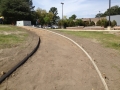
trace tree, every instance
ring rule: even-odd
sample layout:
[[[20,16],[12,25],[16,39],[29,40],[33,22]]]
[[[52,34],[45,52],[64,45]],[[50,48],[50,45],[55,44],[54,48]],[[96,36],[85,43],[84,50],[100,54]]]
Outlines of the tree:
[[[48,14],[46,10],[38,8],[36,11],[36,15],[37,19],[41,20],[40,21],[40,24],[43,25],[45,24],[46,25],[50,24],[52,20],[54,15],[52,14],[54,13],[49,12]]]
[[[50,18],[47,16],[44,17],[45,24],[49,24],[50,22]]]
[[[68,19],[64,19],[62,20],[63,19],[59,20],[58,25],[60,28],[63,24],[63,26],[65,29],[68,25]]]
[[[101,26],[106,27],[108,26],[108,22],[107,19],[102,19],[101,22]]]
[[[77,16],[74,14],[70,17],[69,18],[69,19],[74,20],[75,20]]]
[[[13,23],[14,25],[16,21],[19,20],[29,20],[31,16],[31,10],[30,5],[31,5],[29,1],[29,0],[1,0],[0,7],[1,14],[5,17],[5,21],[8,23]],[[32,9],[34,8],[33,6]],[[30,1],[33,2],[31,0]]]
[[[75,26],[75,22],[73,20],[69,19],[68,22],[68,26],[71,27]]]
[[[84,26],[89,26],[89,21],[85,21],[84,24]]]
[[[94,26],[95,24],[92,20],[90,23],[90,26]]]
[[[63,19],[66,20],[67,20],[67,16],[63,16]]]
[[[120,15],[120,7],[118,5],[114,5],[116,6],[112,6],[109,10],[108,8],[104,13],[100,13],[99,15],[99,13],[94,17],[100,17],[98,16],[102,17],[109,16],[109,11],[110,13],[110,15]]]
[[[42,25],[46,24],[45,23],[44,19],[47,13],[46,10],[39,8],[36,10],[36,19],[39,19],[40,20],[40,24]]]
[[[101,26],[101,21],[100,20],[96,22],[98,23],[95,25],[100,26]]]
[[[109,15],[109,11],[110,11],[110,15],[120,15],[120,7],[116,5],[114,6],[109,9],[108,8],[106,12],[105,10],[104,16],[108,16]]]
[[[106,27],[109,25],[107,19],[102,19],[97,22],[97,26],[101,26]]]
[[[53,24],[57,24],[59,17],[58,15],[57,17],[58,12],[56,7],[51,7],[49,11],[49,12],[53,13],[54,17],[53,15],[52,22]]]
[[[116,26],[117,24],[117,23],[114,19],[112,22],[112,27]]]
[[[78,19],[75,21],[75,25],[78,26],[83,26],[84,25],[82,20],[80,19]]]
[[[103,15],[103,13],[99,13],[94,17],[97,18],[104,16]]]

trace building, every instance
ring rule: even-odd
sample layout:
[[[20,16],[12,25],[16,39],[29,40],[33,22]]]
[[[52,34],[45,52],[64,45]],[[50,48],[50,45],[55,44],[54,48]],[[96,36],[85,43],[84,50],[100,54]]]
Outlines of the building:
[[[17,21],[17,26],[31,26],[31,21]]]
[[[120,26],[120,15],[113,15],[111,16],[110,17],[110,18],[111,23],[114,19],[117,23],[117,26]],[[109,20],[109,16],[107,16],[106,19]]]
[[[89,21],[87,22],[93,21],[95,24],[96,25],[98,21],[102,19],[106,19],[109,20],[109,16],[105,16],[107,17],[94,18],[82,18],[82,21],[86,22]],[[111,20],[111,23],[114,19],[117,23],[117,26],[120,26],[120,15],[112,15],[114,16],[110,16]]]
[[[99,18],[82,18],[82,21],[87,22],[88,21],[89,22],[93,21],[95,24],[96,25],[98,21],[102,19],[106,19],[106,17],[101,17]]]

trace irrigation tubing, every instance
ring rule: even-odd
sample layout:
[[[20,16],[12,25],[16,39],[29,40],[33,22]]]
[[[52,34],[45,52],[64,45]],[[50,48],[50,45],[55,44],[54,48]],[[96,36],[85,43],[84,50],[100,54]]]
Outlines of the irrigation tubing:
[[[22,65],[35,53],[39,47],[41,39],[40,41],[40,36],[37,44],[33,51],[29,54],[20,62],[11,69],[5,74],[0,78],[0,84],[8,77],[16,70],[18,69],[16,68],[18,68]]]

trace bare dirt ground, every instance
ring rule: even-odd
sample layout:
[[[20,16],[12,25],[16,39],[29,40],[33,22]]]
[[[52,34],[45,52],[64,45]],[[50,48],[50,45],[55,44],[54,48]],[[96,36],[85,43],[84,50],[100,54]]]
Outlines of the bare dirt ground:
[[[109,89],[110,90],[120,90],[120,52],[116,50],[108,48],[102,45],[97,41],[95,39],[91,39],[81,38],[76,36],[70,35],[54,30],[55,32],[60,33],[71,38],[75,41],[80,45],[82,45],[84,49],[88,52],[91,57],[94,58],[95,61],[98,67],[103,75],[103,77],[104,77]],[[116,31],[114,32],[109,32],[117,35],[120,35],[120,31],[116,32]]]
[[[11,76],[0,85],[0,90],[105,90],[101,81],[97,73],[89,59],[86,56],[81,50],[72,43],[69,41],[61,37],[41,29],[35,29],[27,27],[26,28],[37,34],[41,38],[41,42],[40,47],[33,57],[32,57],[21,67],[14,73],[14,76]],[[63,35],[65,35],[71,38],[79,44],[83,46],[85,50],[89,53],[96,63],[107,83],[109,90],[120,90],[120,52],[117,51],[112,49],[108,48],[105,47],[95,40],[82,38],[71,35],[65,34]],[[25,49],[26,52],[27,53],[28,48]],[[58,31],[56,32],[64,34]],[[22,54],[25,55],[24,51]],[[32,43],[31,46],[33,46]],[[21,55],[21,53],[18,54]]]
[[[2,76],[2,72],[6,72],[5,73],[7,72],[19,62],[25,58],[25,55],[26,57],[28,53],[29,54],[34,48],[38,42],[38,36],[36,34],[32,33],[31,32],[27,30],[28,36],[25,41],[20,44],[17,46],[15,46],[11,48],[0,49],[0,78]],[[10,33],[5,32],[4,34],[10,34],[13,33],[11,34],[15,33],[13,34],[23,33],[21,32],[8,32]]]
[[[71,42],[62,37],[59,36],[42,29],[34,29],[30,27],[24,27],[26,28],[37,34],[41,39],[41,43],[39,48],[37,52],[21,67],[14,72],[14,75],[5,80],[0,86],[0,90],[105,90],[103,85],[96,71],[91,62],[88,58],[83,52],[82,50],[81,50]],[[101,50],[100,45],[99,45],[94,48],[97,48],[96,52],[94,52],[93,47],[94,44],[91,43],[94,43],[88,40],[88,42],[84,41],[84,39],[79,39],[75,37],[73,37],[74,39],[79,41],[80,43],[82,42],[91,55],[94,56],[95,59],[97,64],[101,67],[100,68],[101,72],[104,68],[104,66],[106,70],[105,71],[107,72],[104,72],[109,80],[106,79],[107,83],[109,84],[110,90],[118,90],[120,83],[118,86],[119,81],[115,83],[117,89],[113,89],[114,87],[114,85],[112,85],[112,81],[114,78],[111,79],[109,76],[109,72],[111,68],[109,68],[108,68],[108,72],[106,68],[109,67],[112,63],[112,60],[109,61],[110,62],[107,66],[108,60],[107,62],[106,59],[101,59],[105,57],[103,56],[97,56],[99,55],[95,53],[100,53]],[[117,79],[119,76],[120,74],[116,74],[115,74]],[[97,45],[96,42],[95,45]],[[112,68],[112,69],[116,69],[114,68]],[[88,44],[88,49],[87,47]],[[89,47],[91,46],[92,48]],[[92,50],[93,52],[90,51]],[[104,61],[105,63],[102,62]],[[117,64],[120,62],[116,63]],[[110,75],[111,76],[114,74]]]

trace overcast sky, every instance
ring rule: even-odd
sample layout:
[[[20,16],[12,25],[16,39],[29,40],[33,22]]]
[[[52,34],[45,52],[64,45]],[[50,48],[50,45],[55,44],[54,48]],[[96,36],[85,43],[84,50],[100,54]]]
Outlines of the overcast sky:
[[[99,13],[99,10],[102,14],[103,13],[109,8],[109,0],[33,0],[33,4],[35,7],[36,10],[39,6],[39,8],[44,9],[47,11],[49,11],[51,7],[56,7],[58,11],[58,16],[62,17],[62,7],[61,2],[63,2],[64,3],[63,8],[63,14],[65,17],[66,15],[68,19],[69,17],[74,14],[78,17],[76,18],[94,18],[97,13]],[[111,6],[117,5],[120,6],[120,0],[111,0]]]

